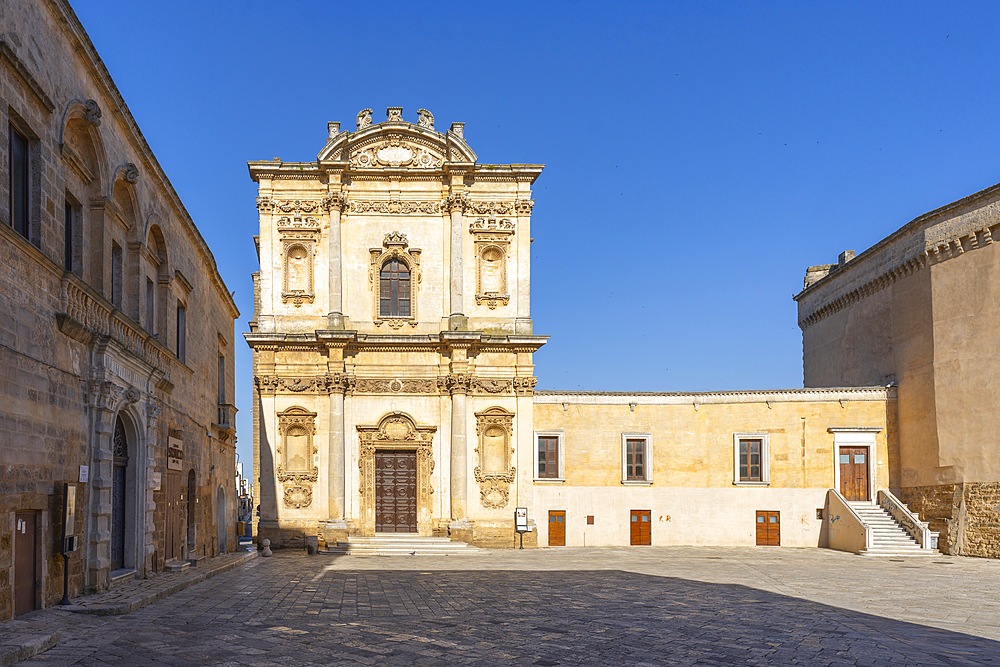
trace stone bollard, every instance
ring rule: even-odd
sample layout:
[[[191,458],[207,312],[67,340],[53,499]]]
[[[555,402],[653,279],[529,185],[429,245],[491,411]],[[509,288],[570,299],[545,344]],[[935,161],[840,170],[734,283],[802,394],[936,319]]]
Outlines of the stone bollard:
[[[316,555],[318,552],[318,536],[306,536],[306,550],[308,555]]]
[[[268,557],[273,555],[270,546],[271,543],[269,539],[264,539],[262,543],[263,544],[262,557]]]

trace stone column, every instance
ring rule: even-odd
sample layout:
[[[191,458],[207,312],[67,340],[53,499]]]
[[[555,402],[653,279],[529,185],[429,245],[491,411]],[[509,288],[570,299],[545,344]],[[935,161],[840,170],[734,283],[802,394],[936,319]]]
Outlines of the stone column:
[[[344,518],[346,514],[345,481],[344,412],[344,396],[343,389],[338,386],[332,389],[330,394],[328,454],[329,466],[328,474],[329,484],[329,520],[333,521]]]
[[[451,514],[453,519],[459,520],[467,517],[466,507],[467,491],[467,467],[466,406],[467,378],[463,376],[453,376],[452,393],[451,454],[450,466],[451,470]]]
[[[467,330],[467,319],[463,313],[464,308],[463,303],[464,270],[463,255],[463,212],[466,198],[463,192],[450,195],[447,202],[451,217],[450,256],[450,300],[449,331]]]
[[[324,205],[327,209],[329,216],[328,260],[328,286],[329,300],[327,322],[328,328],[336,330],[344,329],[343,318],[342,256],[341,235],[341,213],[345,203],[343,195],[339,193],[330,193],[324,201]]]

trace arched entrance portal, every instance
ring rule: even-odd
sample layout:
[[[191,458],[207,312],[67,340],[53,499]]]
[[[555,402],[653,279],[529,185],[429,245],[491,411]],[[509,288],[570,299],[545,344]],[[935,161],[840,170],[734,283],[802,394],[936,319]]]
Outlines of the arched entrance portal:
[[[228,514],[227,509],[226,497],[224,489],[221,485],[217,490],[216,513],[218,543],[218,553],[222,554],[227,552],[227,537],[229,533],[227,518]]]
[[[128,502],[127,484],[129,456],[128,438],[123,419],[119,415],[116,419],[113,435],[113,464],[112,489],[111,534],[110,557],[112,570],[123,569],[126,565],[125,547],[126,541],[126,506]]]

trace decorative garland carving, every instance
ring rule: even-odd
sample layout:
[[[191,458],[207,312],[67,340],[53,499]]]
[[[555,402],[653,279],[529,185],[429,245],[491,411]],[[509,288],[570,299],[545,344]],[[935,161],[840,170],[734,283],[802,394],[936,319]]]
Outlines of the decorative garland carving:
[[[426,147],[404,139],[401,135],[389,134],[383,141],[370,145],[365,146],[353,154],[350,159],[351,166],[357,168],[397,168],[436,169],[441,167],[444,161],[443,157],[432,152]]]
[[[515,212],[515,202],[511,201],[485,201],[467,200],[465,208],[465,212],[480,215],[513,215]]]
[[[357,426],[361,453],[359,457],[361,506],[359,532],[363,535],[375,535],[375,454],[377,450],[404,451],[415,451],[417,455],[417,514],[418,534],[430,535],[433,529],[432,514],[432,496],[434,492],[431,481],[435,463],[433,457],[433,439],[437,427],[419,427],[408,415],[396,412],[385,416],[377,426]]]
[[[514,453],[512,445],[514,414],[501,407],[492,407],[484,411],[475,413],[478,444],[474,451],[478,455],[479,463],[474,469],[474,479],[480,486],[480,501],[484,508],[501,509],[507,506],[509,499],[509,486],[515,479],[516,469],[511,463]],[[490,458],[496,464],[493,469],[486,469]]]
[[[473,378],[470,385],[472,390],[488,394],[500,394],[509,393],[513,390],[514,381],[509,379],[500,380],[496,379]]]
[[[355,388],[356,393],[386,394],[390,393],[421,394],[438,393],[438,384],[436,378],[418,379],[401,379],[395,378],[391,379],[357,378]]]
[[[279,201],[274,201],[274,209],[281,213],[288,214],[316,214],[320,212],[321,205],[322,201],[306,200],[283,200]]]
[[[297,393],[325,393],[354,391],[356,381],[354,377],[343,373],[336,373],[313,377],[284,377],[259,375],[254,377],[255,384],[259,393],[272,394],[282,391]]]
[[[417,294],[421,279],[420,258],[421,250],[417,248],[409,248],[406,235],[397,231],[385,235],[382,248],[370,248],[370,259],[369,276],[370,288],[374,290],[373,309],[373,322],[377,327],[387,322],[391,328],[400,329],[405,322],[416,327],[417,317]],[[382,317],[379,309],[381,284],[379,277],[383,266],[391,259],[398,259],[407,266],[410,274],[410,315],[406,317]]]
[[[406,201],[394,199],[386,201],[351,201],[348,205],[349,212],[361,214],[372,213],[409,215],[414,214],[435,215],[441,213],[441,202],[433,201]]]

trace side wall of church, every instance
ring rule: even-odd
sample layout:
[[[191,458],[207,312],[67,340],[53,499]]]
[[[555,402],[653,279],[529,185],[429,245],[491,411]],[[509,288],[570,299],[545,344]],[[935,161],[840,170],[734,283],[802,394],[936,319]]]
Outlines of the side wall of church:
[[[143,577],[163,566],[168,505],[177,502],[176,531],[186,535],[186,503],[194,502],[191,551],[208,555],[235,546],[228,516],[235,513],[233,323],[236,311],[209,252],[145,142],[85,32],[66,1],[50,0],[0,5],[0,229],[0,305],[0,404],[0,459],[5,473],[0,488],[0,620],[14,615],[14,587],[34,589],[34,607],[49,606],[62,597],[63,563],[60,540],[64,483],[76,483],[76,526],[79,549],[70,556],[70,596],[109,586],[112,569],[123,568]],[[167,499],[168,436],[185,444],[178,474],[196,473],[195,498]],[[14,210],[12,148],[18,139],[27,144],[27,230]],[[125,541],[120,563],[112,554],[113,506],[122,501]],[[122,497],[115,497],[114,469],[127,457]],[[16,546],[33,545],[34,563],[15,558]],[[126,439],[115,456],[115,426],[120,418]],[[185,308],[186,326],[178,327],[178,306]],[[36,522],[34,534],[24,529],[25,519]],[[223,533],[217,531],[219,516],[227,517]],[[184,329],[182,352],[178,346],[178,330]]]

